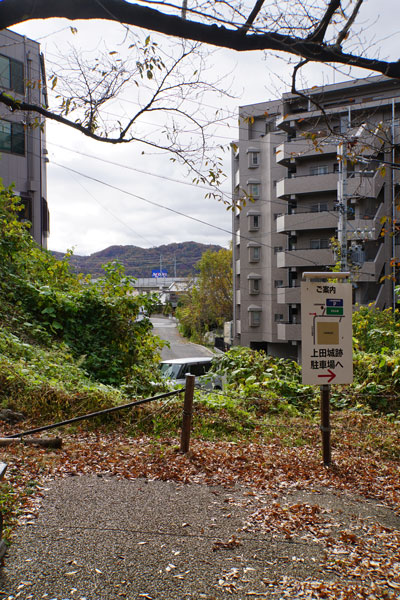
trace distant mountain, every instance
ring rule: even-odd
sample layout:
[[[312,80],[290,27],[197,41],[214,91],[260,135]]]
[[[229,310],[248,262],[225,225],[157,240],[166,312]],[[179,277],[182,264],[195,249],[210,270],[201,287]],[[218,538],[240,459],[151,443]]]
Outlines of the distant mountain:
[[[196,273],[195,265],[200,259],[203,253],[208,250],[219,251],[222,247],[218,245],[209,245],[193,242],[181,242],[150,248],[143,248],[131,245],[121,246],[114,245],[88,256],[71,255],[70,263],[74,272],[99,276],[104,275],[104,270],[100,267],[104,264],[117,259],[125,268],[126,274],[137,278],[152,277],[152,270],[159,270],[161,265],[162,269],[167,271],[169,277],[173,277],[176,273],[176,277],[184,277]],[[59,252],[51,251],[56,258],[60,260],[66,255]]]

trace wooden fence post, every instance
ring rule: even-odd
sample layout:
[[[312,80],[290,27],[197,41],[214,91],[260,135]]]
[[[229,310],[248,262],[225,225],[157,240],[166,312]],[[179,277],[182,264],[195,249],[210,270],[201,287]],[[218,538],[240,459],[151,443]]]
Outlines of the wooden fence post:
[[[195,375],[186,374],[186,380],[184,402],[182,424],[181,438],[181,442],[180,451],[186,453],[189,451],[190,437],[192,418],[193,401],[194,393]]]

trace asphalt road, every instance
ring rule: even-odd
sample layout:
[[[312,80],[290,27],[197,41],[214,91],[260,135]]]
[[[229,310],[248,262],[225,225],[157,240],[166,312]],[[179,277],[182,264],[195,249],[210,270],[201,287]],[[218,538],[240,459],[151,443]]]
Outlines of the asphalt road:
[[[170,343],[170,347],[164,347],[161,354],[162,360],[166,360],[176,358],[187,358],[203,356],[212,356],[214,353],[209,349],[201,345],[195,344],[184,339],[180,334],[177,328],[176,320],[161,316],[155,316],[151,318],[154,330],[154,333],[162,339],[167,341]]]

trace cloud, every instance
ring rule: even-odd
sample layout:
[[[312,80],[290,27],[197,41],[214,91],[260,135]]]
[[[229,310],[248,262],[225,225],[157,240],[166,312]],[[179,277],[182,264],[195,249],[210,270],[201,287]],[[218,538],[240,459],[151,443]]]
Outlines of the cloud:
[[[48,165],[48,199],[51,216],[51,231],[48,248],[63,251],[75,245],[77,254],[88,254],[114,244],[131,244],[144,247],[182,241],[194,241],[228,246],[230,235],[213,227],[231,230],[231,213],[220,203],[212,199],[205,199],[205,190],[193,186],[185,168],[170,161],[168,154],[154,151],[137,143],[116,147],[92,141],[66,127],[47,122],[47,144],[50,161]],[[232,116],[215,128],[214,142],[229,147],[229,142],[237,138],[237,106],[271,100],[290,88],[291,67],[288,63],[289,55],[275,57],[269,54],[267,60],[262,52],[238,54],[224,50],[214,51],[208,67],[216,75],[231,73],[233,77],[232,91],[236,97],[228,98],[216,94],[207,98],[201,112],[212,114],[219,108]],[[120,25],[100,21],[73,23],[78,29],[78,35],[72,35],[69,21],[61,19],[22,23],[15,30],[39,41],[50,71],[57,70],[59,52],[67,52],[69,42],[91,51],[101,47],[119,51],[127,30]],[[365,3],[359,16],[371,24],[371,31],[367,27],[362,34],[370,39],[369,46],[379,51],[378,40],[385,36],[385,51],[396,59],[399,37],[396,20],[392,18],[398,7],[398,0],[381,0],[380,5],[380,17],[376,16],[374,3]],[[302,71],[304,85],[316,85],[345,79],[347,73],[319,65],[307,65]],[[119,102],[115,102],[109,111],[127,115],[133,106],[130,96]],[[230,193],[230,155],[228,149],[223,156],[223,165],[227,178],[224,189]],[[144,132],[157,131],[160,125],[159,115],[155,121],[147,114]],[[162,206],[206,222],[210,227],[161,207]],[[188,111],[197,117],[195,104],[187,103]],[[358,70],[357,75],[362,77],[369,73]],[[345,43],[354,44],[359,42],[354,38]],[[137,171],[124,168],[117,164],[129,166]],[[155,207],[144,200],[160,204]],[[66,167],[82,173],[69,172]],[[83,154],[97,156],[97,160]]]

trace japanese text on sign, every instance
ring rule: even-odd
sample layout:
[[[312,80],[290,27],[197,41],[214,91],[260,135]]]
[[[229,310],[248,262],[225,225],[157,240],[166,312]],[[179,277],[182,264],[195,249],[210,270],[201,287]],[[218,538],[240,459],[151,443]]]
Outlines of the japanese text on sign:
[[[302,380],[304,384],[311,384],[322,385],[328,383],[351,383],[353,377],[352,354],[352,287],[350,283],[335,283],[323,284],[310,281],[304,281],[301,288],[302,336]]]

